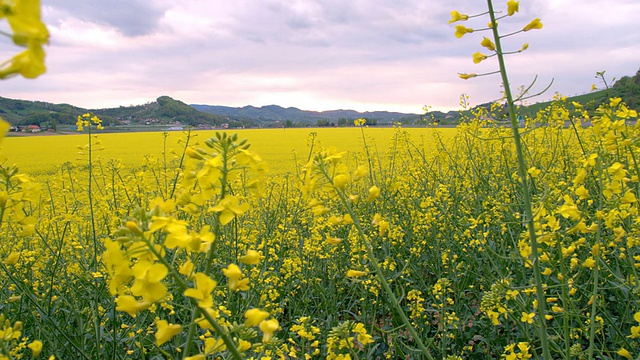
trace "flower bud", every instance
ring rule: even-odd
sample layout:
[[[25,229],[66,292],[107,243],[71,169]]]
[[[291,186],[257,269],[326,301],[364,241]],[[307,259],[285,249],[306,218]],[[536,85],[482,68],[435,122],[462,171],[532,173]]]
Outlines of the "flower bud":
[[[490,50],[491,51],[495,51],[495,45],[489,38],[485,37],[484,37],[481,43],[482,46]]]
[[[519,11],[519,1],[509,0],[507,3],[507,12],[508,16],[512,16],[514,14]]]
[[[452,11],[451,12],[451,19],[449,20],[449,24],[459,21],[466,21],[469,17],[468,15],[462,14],[455,10],[454,10]]]
[[[486,59],[487,59],[488,56],[479,52],[477,52],[472,55],[473,61],[476,65],[477,64]]]
[[[523,28],[523,31],[527,31],[535,29],[541,29],[543,26],[539,18],[537,18],[533,20]]]

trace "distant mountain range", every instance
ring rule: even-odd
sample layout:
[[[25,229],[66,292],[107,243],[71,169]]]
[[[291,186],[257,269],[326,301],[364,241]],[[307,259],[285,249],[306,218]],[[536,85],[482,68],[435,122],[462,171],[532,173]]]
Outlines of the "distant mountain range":
[[[58,125],[74,125],[78,115],[88,112],[96,113],[107,125],[134,124],[179,124],[194,126],[203,125],[237,127],[246,127],[291,126],[328,125],[342,123],[346,125],[359,118],[365,118],[375,123],[385,124],[397,121],[413,122],[421,118],[421,114],[411,114],[382,111],[360,113],[353,110],[307,111],[296,108],[285,108],[275,105],[259,107],[249,106],[238,108],[224,106],[202,105],[188,105],[183,102],[167,96],[161,96],[155,101],[141,105],[101,109],[88,109],[65,104],[55,104],[38,101],[19,100],[0,97],[0,116],[14,125],[38,125],[47,123],[54,128]]]
[[[243,127],[298,126],[349,126],[355,119],[365,118],[368,124],[391,124],[395,122],[406,124],[424,124],[427,117],[429,122],[436,120],[442,124],[455,124],[459,121],[461,113],[457,110],[446,113],[435,111],[426,115],[383,111],[359,112],[352,110],[306,111],[293,107],[286,108],[275,105],[257,107],[251,106],[237,107],[197,104],[190,105],[167,96],[161,96],[155,101],[141,105],[102,109],[86,109],[67,104],[55,104],[39,101],[16,100],[0,97],[0,116],[14,125],[40,125],[55,130],[58,125],[74,125],[78,115],[88,112],[92,112],[101,118],[106,126],[119,125],[169,125]],[[619,79],[608,89],[568,98],[568,100],[582,103],[591,114],[598,106],[612,97],[620,97],[631,109],[640,110],[640,70],[633,76],[625,76]],[[522,115],[532,116],[539,110],[548,106],[551,102],[543,102],[520,108]],[[490,106],[485,104],[479,106]]]
[[[336,123],[341,119],[354,120],[359,118],[374,119],[382,123],[391,123],[405,119],[415,120],[420,118],[422,114],[415,114],[383,111],[365,112],[359,112],[351,110],[308,111],[293,107],[286,108],[276,105],[271,105],[259,107],[250,106],[240,107],[234,107],[211,105],[191,104],[192,107],[199,111],[239,119],[248,119],[260,122],[284,122],[288,120],[295,122],[315,123],[318,121],[326,120]]]

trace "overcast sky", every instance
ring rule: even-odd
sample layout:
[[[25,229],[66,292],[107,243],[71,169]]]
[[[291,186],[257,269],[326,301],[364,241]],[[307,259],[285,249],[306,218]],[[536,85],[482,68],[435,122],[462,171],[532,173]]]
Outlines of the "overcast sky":
[[[383,110],[421,113],[424,104],[440,110],[457,109],[460,94],[467,93],[473,105],[500,98],[500,84],[497,75],[462,81],[458,72],[483,72],[497,69],[495,57],[475,65],[470,55],[484,49],[478,44],[487,33],[477,32],[456,40],[453,25],[447,24],[453,9],[470,14],[482,12],[485,1],[412,0],[41,0],[44,20],[52,34],[46,60],[48,72],[34,81],[16,78],[1,82],[1,97],[72,104],[90,109],[143,104],[165,94],[186,103],[235,106],[273,104],[310,110],[349,109],[364,110]],[[519,13],[503,21],[500,28],[505,32],[519,29],[538,16],[545,28],[505,38],[507,49],[517,50],[526,42],[531,46],[524,53],[507,57],[512,86],[528,85],[536,74],[540,90],[554,78],[553,88],[539,100],[547,100],[556,92],[572,95],[589,92],[596,72],[606,70],[607,78],[634,75],[640,67],[640,31],[637,26],[640,3],[636,0],[521,0]],[[18,50],[3,39],[0,55],[5,60]],[[481,17],[462,24],[476,28],[486,27],[487,17]],[[505,9],[506,0],[495,3],[497,9]]]

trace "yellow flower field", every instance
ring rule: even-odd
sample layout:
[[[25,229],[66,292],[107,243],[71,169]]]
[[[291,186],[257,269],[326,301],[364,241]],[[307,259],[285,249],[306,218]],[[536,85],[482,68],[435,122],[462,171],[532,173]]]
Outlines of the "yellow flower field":
[[[103,122],[91,113],[77,115],[78,135],[3,139],[6,158],[0,164],[0,359],[316,359],[639,359],[640,350],[640,127],[637,113],[615,97],[590,112],[560,96],[534,116],[518,119],[517,103],[525,96],[511,94],[504,57],[527,49],[503,52],[501,38],[543,28],[538,17],[514,32],[500,35],[498,22],[519,12],[519,1],[508,0],[505,11],[495,11],[490,0],[486,12],[471,16],[453,10],[450,23],[484,17],[481,29],[456,25],[456,37],[471,36],[478,30],[493,34],[479,42],[490,54],[475,53],[471,58],[478,64],[496,56],[500,70],[483,74],[461,73],[463,80],[498,73],[502,78],[505,101],[463,112],[457,129],[363,128],[363,118],[347,129],[246,130],[233,132],[99,134]],[[0,9],[21,33],[14,42],[29,49],[5,64],[4,77],[17,73],[33,78],[45,70],[41,45],[49,37],[39,19],[39,3],[30,1],[23,18],[8,5]]]
[[[535,331],[542,316],[555,356],[587,357],[591,350],[604,358],[634,354],[640,339],[639,236],[637,199],[639,127],[625,124],[636,115],[615,98],[599,110],[591,127],[566,129],[559,125],[582,111],[559,98],[547,123],[530,118],[523,134],[539,253],[534,258],[523,210],[509,128],[485,119],[484,112],[475,113],[456,129],[371,128],[240,131],[236,133],[171,133],[167,138],[168,160],[163,159],[163,133],[101,134],[87,128],[81,135],[5,139],[5,147],[42,142],[69,155],[43,159],[32,175],[3,164],[0,200],[3,239],[0,248],[4,332],[30,338],[22,343],[12,334],[4,341],[16,356],[28,353],[27,344],[57,358],[129,358],[156,357],[198,359],[213,358],[418,358],[427,354],[432,358],[539,357],[543,349]],[[539,264],[545,308],[541,314],[534,279],[534,264]],[[127,161],[117,162],[107,158],[120,152]],[[82,158],[76,154],[85,141]],[[130,160],[138,152],[139,163]]]
[[[249,129],[236,131],[240,136],[249,140],[252,150],[259,154],[269,164],[270,172],[277,174],[295,171],[295,156],[301,161],[308,156],[307,137],[314,132],[323,146],[338,146],[345,151],[361,153],[363,142],[360,128],[294,128],[292,129]],[[87,152],[83,148],[86,144],[86,135],[70,135],[8,137],[3,141],[2,148],[8,163],[17,165],[21,171],[33,174],[50,174],[58,171],[63,163],[82,164],[87,160],[81,153]],[[98,148],[105,148],[96,153],[96,157],[104,160],[115,159],[120,160],[126,167],[136,167],[143,163],[148,155],[158,159],[163,159],[165,148],[164,136],[162,132],[108,133],[102,134],[97,130],[100,142]],[[393,128],[368,128],[367,135],[371,140],[370,144],[383,154],[389,149]],[[166,139],[167,158],[170,160],[179,155],[180,145],[177,141],[184,135],[180,132],[168,132]],[[417,139],[424,138],[426,142],[431,140],[435,129],[425,128],[407,129]],[[196,142],[201,142],[214,135],[215,131],[194,131]],[[437,129],[447,138],[456,132],[451,128]]]

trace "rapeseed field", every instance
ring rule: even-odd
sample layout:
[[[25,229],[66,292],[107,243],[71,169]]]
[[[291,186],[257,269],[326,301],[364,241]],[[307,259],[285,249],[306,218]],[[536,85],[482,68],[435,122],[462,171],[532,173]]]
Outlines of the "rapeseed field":
[[[85,140],[84,152],[46,176],[32,176],[8,166],[2,166],[2,244],[0,248],[5,344],[15,358],[26,353],[30,339],[39,339],[45,354],[61,358],[178,358],[235,357],[246,358],[416,358],[417,335],[434,358],[540,357],[536,320],[543,315],[555,356],[586,357],[591,345],[600,357],[616,357],[620,349],[635,351],[640,337],[638,271],[640,263],[637,216],[637,144],[640,129],[625,122],[636,115],[615,98],[600,109],[591,126],[568,129],[558,125],[582,112],[559,98],[546,112],[555,120],[542,127],[532,118],[523,136],[528,164],[527,175],[535,210],[533,219],[539,242],[546,313],[538,312],[532,257],[509,129],[492,123],[478,113],[454,130],[336,129],[309,132],[293,158],[286,150],[280,157],[293,171],[271,174],[269,165],[238,134],[214,133],[210,138],[186,132],[170,146],[174,151],[165,164],[162,151],[133,165],[104,157],[110,141],[131,135],[157,139],[147,147],[164,149],[163,134],[87,134],[71,137],[36,138]],[[381,133],[389,136],[382,150],[377,138]],[[332,141],[350,146],[328,146]],[[402,317],[413,327],[413,336]]]
[[[505,92],[504,101],[465,112],[457,129],[368,129],[359,118],[351,129],[244,131],[236,133],[100,134],[101,120],[91,113],[77,115],[79,136],[3,139],[9,157],[0,166],[0,359],[333,359],[636,359],[640,357],[640,226],[638,211],[640,128],[635,122],[638,114],[614,97],[591,113],[560,96],[534,117],[516,118],[518,97],[511,93],[497,26],[500,19],[518,13],[518,1],[508,0],[505,12],[496,12],[488,0],[489,28],[480,45],[493,53],[472,55],[475,63],[497,56]],[[7,71],[21,71],[26,77],[42,71],[37,57],[12,64]],[[543,28],[536,18],[511,35]],[[458,25],[454,33],[460,38],[477,30]],[[453,10],[451,23],[474,18]],[[38,63],[25,69],[14,67],[31,61]],[[468,79],[489,74],[462,73]],[[28,146],[36,153],[25,156]]]
[[[288,128],[286,129],[248,129],[235,131],[242,137],[248,140],[253,151],[259,154],[269,165],[271,174],[282,174],[288,172],[296,172],[295,161],[308,156],[309,149],[307,145],[309,136],[315,136],[318,141],[317,146],[340,146],[343,150],[355,155],[362,152],[362,143],[361,130],[356,128]],[[8,163],[15,164],[24,172],[35,175],[49,175],[58,171],[64,163],[81,166],[87,162],[84,156],[86,141],[85,136],[77,135],[9,137],[4,140],[2,154]],[[182,131],[164,132],[110,133],[100,134],[96,155],[96,159],[118,159],[125,167],[135,168],[150,160],[175,160],[180,154],[181,145],[178,141],[183,137]],[[389,147],[393,132],[392,128],[375,128],[368,128],[366,133],[373,151],[378,152],[383,156]],[[408,132],[417,139],[430,142],[434,136],[435,128],[408,128]],[[216,133],[212,130],[194,131],[193,144],[205,141]],[[437,129],[445,137],[451,137],[456,131],[451,128]]]

